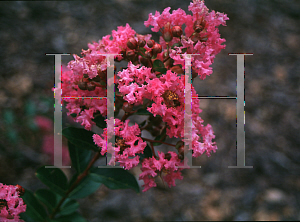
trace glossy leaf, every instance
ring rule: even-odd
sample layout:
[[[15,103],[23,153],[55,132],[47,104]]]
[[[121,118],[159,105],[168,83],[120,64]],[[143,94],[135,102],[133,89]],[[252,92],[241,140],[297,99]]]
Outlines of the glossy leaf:
[[[78,209],[79,205],[79,203],[75,200],[69,199],[61,206],[60,211],[60,215],[68,215],[73,213]]]
[[[76,187],[71,193],[70,192],[69,198],[77,199],[86,197],[93,193],[98,189],[101,184],[101,182],[99,181],[95,181],[91,175],[92,174],[88,174]]]
[[[62,134],[73,144],[78,147],[92,150],[96,151],[100,150],[99,149],[94,142],[92,137],[94,133],[90,131],[86,131],[88,130],[73,127],[70,127],[63,129]]]
[[[72,162],[72,166],[76,169],[77,173],[82,173],[85,169],[89,163],[91,157],[92,151],[90,150],[84,149],[77,147],[69,141],[68,140],[68,145],[70,157]]]
[[[87,222],[87,220],[82,217],[78,212],[76,212],[70,215],[60,217],[52,221],[55,222]]]
[[[27,207],[26,206],[26,211],[24,217],[24,218],[29,217],[34,221],[36,222],[40,222],[45,221],[45,219],[47,216],[47,214],[43,206],[39,202],[36,198],[31,191],[27,190],[26,191],[22,197],[23,200]]]
[[[38,178],[54,192],[62,196],[65,195],[66,192],[68,188],[68,184],[67,179],[64,173],[60,169],[56,168],[45,168],[45,166],[41,166],[36,172],[36,174],[37,178]]]
[[[134,176],[126,170],[125,170],[121,168],[93,168],[91,171],[91,176],[95,181],[103,183],[106,186],[111,189],[132,189],[139,193],[139,186]]]
[[[92,119],[96,124],[98,127],[103,129],[107,127],[107,125],[105,119],[102,115],[98,115],[98,116],[93,119]]]
[[[37,199],[43,203],[47,208],[49,213],[53,213],[52,212],[56,206],[58,202],[58,200],[57,195],[53,192],[47,189],[40,189],[36,191],[34,195],[35,195]]]

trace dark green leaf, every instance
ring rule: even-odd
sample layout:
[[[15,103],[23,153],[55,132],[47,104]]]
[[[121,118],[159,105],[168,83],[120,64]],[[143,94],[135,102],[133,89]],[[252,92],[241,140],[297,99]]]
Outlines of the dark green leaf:
[[[156,67],[158,68],[154,68],[154,70],[159,72],[163,74],[166,74],[167,70],[166,68],[162,68]]]
[[[91,175],[94,180],[102,183],[106,186],[111,189],[127,189],[129,188],[135,190],[138,194],[139,192],[139,186],[134,176],[126,170],[125,170],[121,168],[93,168],[91,171]]]
[[[72,113],[71,115],[73,118],[77,117],[77,114],[76,113]]]
[[[147,146],[145,148],[143,153],[141,154],[137,154],[140,156],[140,160],[144,160],[142,159],[152,157],[152,152],[150,147],[147,143]]]
[[[142,53],[138,52],[137,53],[137,54],[142,56],[142,57],[147,59],[147,57],[145,57]]]
[[[146,109],[139,109],[138,111],[133,114],[135,115],[151,115],[151,113]]]
[[[24,217],[26,217],[26,215],[33,219],[36,222],[43,222],[47,216],[47,214],[44,208],[38,201],[31,191],[27,190],[26,191],[22,197],[23,200],[27,207],[26,206],[26,211]]]
[[[154,70],[156,68],[165,68],[164,63],[160,60],[158,59],[153,62],[153,66]]]
[[[86,220],[77,212],[74,213],[70,215],[60,217],[54,220],[56,222],[87,222],[87,220]]]
[[[68,188],[68,184],[67,179],[64,173],[58,168],[45,168],[45,166],[41,166],[36,172],[36,176],[46,185],[54,192],[62,196],[65,195],[66,192]]]
[[[40,189],[35,192],[35,194],[36,198],[44,204],[47,208],[49,213],[53,213],[52,212],[56,206],[56,205],[58,202],[57,195],[51,191],[46,189]]]
[[[182,51],[182,53],[185,53],[187,50],[187,48],[183,48]]]
[[[93,132],[78,128],[73,127],[69,127],[64,129],[63,128],[62,134],[73,144],[78,147],[92,150],[96,151],[100,150],[99,149],[94,142],[92,137],[94,134]]]
[[[93,119],[92,119],[96,124],[98,127],[103,129],[107,127],[107,125],[105,119],[102,115],[98,115],[98,116]]]
[[[75,200],[69,199],[61,206],[60,210],[60,214],[63,215],[68,215],[73,213],[78,209],[79,205],[79,203]]]
[[[143,47],[139,47],[140,51],[142,51],[144,54],[146,51],[147,50]]]
[[[93,193],[98,189],[101,184],[101,182],[99,181],[95,181],[91,175],[92,174],[88,174],[76,187],[70,194],[69,197],[75,199],[83,198],[87,196],[88,196]]]
[[[178,43],[174,43],[171,47],[173,50],[175,46],[180,47],[178,46],[182,46],[182,45],[179,41]]]
[[[160,135],[159,135],[153,140],[161,141],[162,140],[164,142],[166,138],[165,136],[166,134],[166,128],[165,128]],[[152,146],[157,146],[163,144],[161,143],[156,142],[152,144],[154,145]]]
[[[92,150],[82,149],[78,147],[77,147],[68,141],[68,144],[70,156],[72,162],[72,166],[76,169],[77,173],[82,173],[85,169],[89,163],[91,156]]]

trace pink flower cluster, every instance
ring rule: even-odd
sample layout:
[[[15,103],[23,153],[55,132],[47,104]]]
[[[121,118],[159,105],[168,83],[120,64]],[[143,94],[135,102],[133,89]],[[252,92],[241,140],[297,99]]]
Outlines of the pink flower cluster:
[[[225,45],[220,45],[226,41],[221,38],[217,27],[220,25],[226,26],[226,20],[229,20],[226,14],[213,11],[209,13],[208,10],[203,1],[198,0],[194,0],[188,8],[192,13],[192,15],[188,15],[181,9],[173,10],[172,14],[170,14],[170,7],[165,9],[162,14],[156,11],[155,15],[150,14],[148,20],[143,23],[147,26],[153,26],[152,31],[157,32],[161,30],[166,23],[170,23],[170,27],[186,25],[183,36],[182,34],[179,38],[175,38],[168,44],[172,45],[177,43],[181,46],[175,46],[171,51],[170,56],[174,61],[174,65],[179,64],[184,68],[185,67],[184,58],[184,54],[200,54],[198,55],[192,56],[192,63],[193,71],[203,80],[212,73],[212,69],[210,66],[214,61],[215,55],[219,53],[221,49],[225,49]],[[166,44],[162,36],[160,38],[160,42],[163,46]]]
[[[22,195],[19,193],[22,192],[20,186],[6,185],[0,183],[0,221],[25,222],[23,220],[19,219],[19,214],[25,212],[26,210],[26,206],[24,203],[23,199],[18,196]]]
[[[116,62],[127,61],[127,68],[124,68],[115,75],[116,93],[116,104],[123,103],[124,116],[122,120],[116,119],[114,124],[116,139],[115,144],[107,144],[107,127],[102,136],[95,134],[93,138],[95,143],[101,148],[101,154],[112,151],[115,155],[115,161],[126,169],[137,166],[140,161],[139,154],[143,152],[147,144],[141,136],[142,129],[137,125],[129,126],[126,118],[136,112],[132,109],[142,104],[154,117],[161,116],[165,127],[167,136],[184,139],[185,90],[185,75],[181,75],[185,69],[184,54],[199,54],[192,57],[192,75],[194,79],[198,75],[202,80],[212,73],[211,65],[215,57],[226,45],[220,45],[226,40],[220,38],[218,26],[225,23],[228,18],[225,14],[213,11],[209,13],[204,1],[194,0],[188,8],[192,15],[187,15],[183,9],[174,10],[170,14],[170,7],[166,8],[162,13],[156,12],[155,15],[150,14],[148,20],[144,23],[146,27],[153,26],[152,31],[156,32],[160,31],[162,35],[158,44],[151,39],[151,35],[141,35],[136,33],[127,23],[125,27],[119,26],[117,30],[113,30],[111,35],[104,36],[101,40],[88,45],[88,50],[82,50],[82,58],[74,54],[74,60],[68,63],[69,70],[64,68],[62,75],[62,97],[71,97],[70,99],[65,99],[68,115],[72,115],[75,121],[81,123],[88,131],[95,124],[92,120],[98,115],[107,116],[107,99],[74,99],[73,97],[107,97],[107,58],[102,54],[122,54],[114,58]],[[175,185],[174,179],[183,179],[178,168],[182,161],[176,152],[169,152],[166,158],[164,153],[159,153],[157,158],[153,149],[153,157],[142,159],[142,173],[139,178],[145,181],[145,191],[155,185],[154,178],[162,172],[166,173],[164,180],[170,186]],[[199,107],[199,99],[192,98],[192,143],[193,157],[198,157],[204,153],[208,156],[218,148],[213,140],[215,136],[210,124],[202,125],[203,121],[199,115],[202,111]],[[193,86],[191,86],[192,97],[198,96]]]

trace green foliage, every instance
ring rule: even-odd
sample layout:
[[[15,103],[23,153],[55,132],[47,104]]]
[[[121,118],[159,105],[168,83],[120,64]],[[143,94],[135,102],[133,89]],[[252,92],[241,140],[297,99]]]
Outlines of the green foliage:
[[[140,192],[139,190],[139,186],[135,178],[132,174],[125,170],[121,168],[93,168],[91,171],[91,176],[93,180],[97,181],[102,183],[110,189],[127,189],[129,188],[134,190],[138,193]]]
[[[82,173],[88,165],[89,162],[91,158],[92,151],[90,150],[84,149],[77,147],[69,141],[68,140],[68,145],[70,157],[72,162],[72,166],[76,169],[77,173]]]
[[[159,73],[165,74],[167,70],[164,65],[164,63],[160,60],[158,59],[154,61],[153,64],[153,69],[156,71],[161,72]]]
[[[94,133],[90,131],[84,130],[86,129],[81,129],[73,127],[69,127],[62,130],[62,134],[69,140],[69,142],[73,144],[77,147],[88,149],[95,151],[98,151],[99,149],[95,144],[92,137]]]
[[[68,187],[67,177],[65,175],[60,169],[56,168],[45,168],[45,166],[41,166],[36,172],[36,175],[38,178],[39,179],[54,192],[62,196],[63,196],[66,194]]]

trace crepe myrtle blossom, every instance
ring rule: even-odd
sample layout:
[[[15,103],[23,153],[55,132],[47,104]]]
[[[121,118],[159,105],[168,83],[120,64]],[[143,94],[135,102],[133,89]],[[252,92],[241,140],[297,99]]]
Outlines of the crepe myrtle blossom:
[[[192,15],[186,15],[182,9],[174,10],[170,13],[170,7],[165,9],[162,14],[156,11],[155,15],[150,14],[148,20],[144,22],[146,27],[153,26],[152,31],[155,32],[161,31],[163,35],[160,38],[160,43],[165,46],[167,41],[171,48],[170,56],[174,61],[174,65],[178,64],[182,65],[183,69],[185,68],[184,54],[201,54],[199,55],[192,56],[192,63],[193,77],[198,76],[203,80],[212,73],[212,69],[210,66],[214,61],[215,56],[226,46],[221,44],[225,42],[225,39],[220,38],[218,27],[220,25],[226,26],[226,20],[229,19],[226,14],[213,11],[209,13],[208,10],[203,1],[197,0],[193,0],[188,8],[192,13]],[[164,36],[168,29],[173,31],[174,26],[182,27],[183,23],[185,26],[184,33],[178,38],[169,38],[169,43]],[[169,26],[165,25],[169,23]]]
[[[126,120],[125,123],[118,119],[114,119],[115,121],[115,144],[109,143],[107,148],[107,128],[104,128],[104,132],[103,132],[102,136],[95,134],[93,135],[93,139],[96,145],[98,145],[101,149],[101,153],[103,156],[107,152],[111,153],[114,152],[115,154],[115,161],[119,162],[121,166],[128,170],[138,165],[139,161],[139,156],[135,154],[142,153],[147,144],[141,138],[141,132],[138,125],[129,126],[129,120]],[[113,125],[112,119],[106,121],[108,125],[110,120]],[[113,163],[113,159],[111,159],[110,165]],[[109,132],[109,135],[112,135],[113,132]],[[108,136],[109,140],[112,136]]]
[[[139,179],[144,181],[144,183],[143,188],[144,186],[143,192],[145,192],[151,188],[157,186],[155,182],[155,178],[158,176],[162,176],[162,179],[167,183],[169,187],[174,186],[175,186],[175,179],[179,179],[182,180],[183,178],[181,174],[181,170],[184,168],[178,168],[178,166],[182,166],[183,162],[179,159],[177,153],[170,151],[166,154],[158,151],[158,158],[156,159],[155,157],[147,158],[143,159],[142,166],[141,171],[142,169],[142,172],[139,177]]]
[[[19,214],[25,212],[26,210],[26,204],[25,206],[23,199],[19,197],[24,194],[25,190],[19,185],[13,186],[15,185],[5,185],[1,183],[0,184],[0,221],[25,222],[19,218]]]

